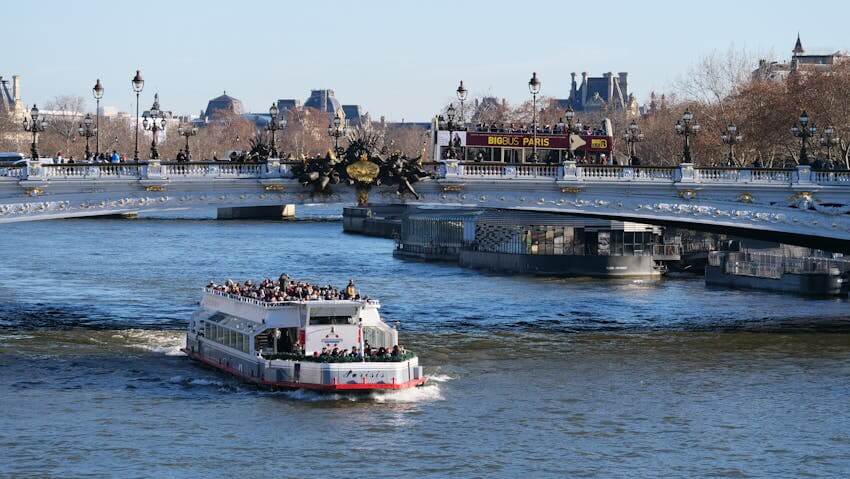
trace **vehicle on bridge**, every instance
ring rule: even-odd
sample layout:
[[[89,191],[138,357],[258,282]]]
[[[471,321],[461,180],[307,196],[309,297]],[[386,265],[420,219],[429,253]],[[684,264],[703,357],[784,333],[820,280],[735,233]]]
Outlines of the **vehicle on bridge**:
[[[561,164],[569,157],[569,149],[573,149],[574,159],[583,163],[606,164],[612,157],[614,139],[609,122],[605,121],[600,129],[584,129],[578,134],[569,134],[565,125],[560,125],[538,127],[536,136],[530,127],[517,127],[510,125],[471,125],[467,126],[455,125],[451,128],[447,122],[438,117],[432,123],[431,134],[433,161],[443,160],[449,157],[449,149],[454,148],[457,159],[463,161],[506,163],[530,163],[535,142],[537,146],[538,163]]]
[[[189,322],[184,352],[191,358],[250,383],[274,389],[307,389],[321,391],[367,392],[404,389],[424,385],[427,380],[415,354],[398,349],[398,330],[386,324],[378,314],[379,302],[367,299],[305,300],[270,302],[225,292],[208,286],[205,290],[200,306]]]

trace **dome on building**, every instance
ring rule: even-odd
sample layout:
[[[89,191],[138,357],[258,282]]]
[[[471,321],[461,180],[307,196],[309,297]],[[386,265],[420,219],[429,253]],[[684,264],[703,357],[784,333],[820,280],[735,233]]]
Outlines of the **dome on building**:
[[[304,107],[313,108],[326,113],[333,113],[339,110],[341,106],[340,102],[335,98],[333,90],[326,89],[324,90],[312,90],[309,98],[304,102]]]
[[[208,119],[213,119],[217,116],[222,115],[229,115],[231,114],[240,115],[244,113],[243,106],[241,101],[226,94],[226,90],[222,95],[209,101],[206,109],[205,116]]]

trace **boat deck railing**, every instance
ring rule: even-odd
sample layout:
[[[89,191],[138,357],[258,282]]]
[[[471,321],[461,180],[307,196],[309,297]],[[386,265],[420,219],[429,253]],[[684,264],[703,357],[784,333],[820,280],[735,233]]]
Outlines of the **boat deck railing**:
[[[276,309],[308,303],[326,303],[349,302],[355,302],[373,305],[379,305],[379,301],[373,299],[357,300],[327,300],[323,299],[276,302],[272,302],[262,301],[257,299],[216,290],[212,288],[204,287],[204,293],[212,295],[227,298],[236,301],[256,306],[267,309]]]
[[[315,356],[292,353],[278,353],[276,354],[263,354],[262,357],[267,360],[286,360],[310,362],[323,363],[356,363],[363,362],[363,358],[359,356]],[[364,362],[402,362],[410,360],[416,357],[416,354],[410,351],[406,351],[398,356],[386,356],[382,357],[374,356],[367,356]]]

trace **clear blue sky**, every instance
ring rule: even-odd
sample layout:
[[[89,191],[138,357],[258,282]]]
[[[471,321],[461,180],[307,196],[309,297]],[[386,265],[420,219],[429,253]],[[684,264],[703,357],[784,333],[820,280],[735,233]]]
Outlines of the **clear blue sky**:
[[[850,49],[846,26],[850,13],[850,1],[803,2],[750,0],[698,2],[664,1],[647,2],[495,1],[466,2],[437,0],[421,1],[159,1],[136,2],[93,0],[82,2],[43,0],[35,2],[9,2],[3,6],[3,51],[0,75],[22,74],[23,101],[42,103],[59,94],[79,94],[88,99],[96,77],[101,77],[106,89],[104,103],[129,112],[133,103],[129,80],[139,67],[147,80],[141,104],[147,106],[158,91],[164,108],[181,113],[196,113],[223,90],[242,100],[249,111],[265,111],[276,98],[306,98],[311,88],[333,88],[341,102],[361,104],[376,117],[384,113],[391,120],[425,121],[452,96],[459,79],[463,79],[472,96],[488,93],[514,101],[526,99],[529,74],[536,69],[543,82],[543,95],[567,97],[570,72],[628,71],[630,88],[642,104],[651,90],[664,90],[702,55],[734,46],[784,59],[788,56],[799,30],[805,46]]]

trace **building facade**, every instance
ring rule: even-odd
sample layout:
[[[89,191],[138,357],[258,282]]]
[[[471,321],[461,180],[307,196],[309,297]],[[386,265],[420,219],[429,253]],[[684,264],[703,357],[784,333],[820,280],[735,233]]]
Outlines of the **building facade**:
[[[821,51],[804,49],[799,34],[798,34],[790,60],[786,62],[769,61],[761,58],[758,66],[752,73],[752,79],[756,81],[784,81],[793,73],[805,74],[811,72],[830,72],[837,65],[847,61],[850,57],[847,52],[837,50]]]
[[[616,76],[611,72],[604,73],[601,77],[589,77],[587,72],[581,72],[581,84],[576,81],[576,72],[571,72],[571,88],[569,98],[556,100],[560,108],[570,107],[574,110],[580,112],[611,111],[626,111],[637,115],[638,107],[635,98],[628,90],[628,72],[619,72]]]
[[[245,112],[241,101],[235,98],[230,96],[224,90],[223,94],[213,99],[209,100],[208,104],[203,116],[206,121],[214,120],[218,116],[237,115],[241,115]]]
[[[26,142],[28,135],[24,132],[20,126],[24,118],[28,115],[28,111],[21,98],[21,89],[20,76],[13,74],[11,83],[4,77],[0,76],[0,122],[5,123],[0,130],[0,138],[7,147],[13,147],[20,150]]]

